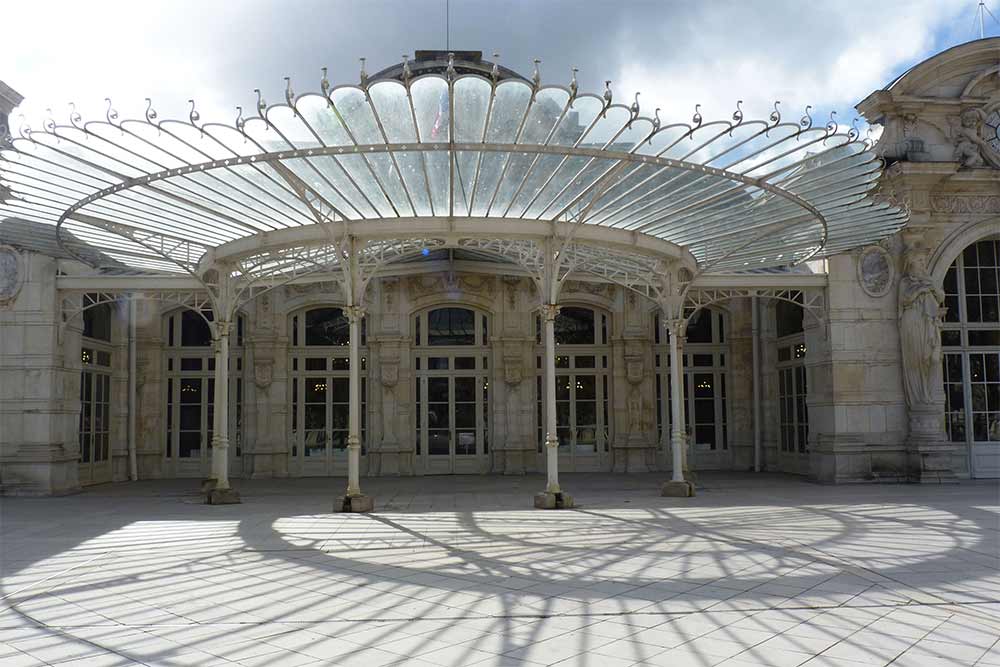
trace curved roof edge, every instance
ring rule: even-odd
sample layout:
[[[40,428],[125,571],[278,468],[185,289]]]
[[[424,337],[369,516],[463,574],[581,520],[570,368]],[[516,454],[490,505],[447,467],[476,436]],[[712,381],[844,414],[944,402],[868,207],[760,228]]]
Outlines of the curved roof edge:
[[[944,66],[953,66],[969,60],[971,65],[981,65],[987,62],[990,56],[996,62],[1000,61],[1000,37],[989,37],[983,39],[975,40],[954,46],[938,53],[914,65],[887,84],[884,89],[896,92],[904,92],[909,87],[918,83],[928,76],[937,79],[941,79],[941,73],[937,70]]]

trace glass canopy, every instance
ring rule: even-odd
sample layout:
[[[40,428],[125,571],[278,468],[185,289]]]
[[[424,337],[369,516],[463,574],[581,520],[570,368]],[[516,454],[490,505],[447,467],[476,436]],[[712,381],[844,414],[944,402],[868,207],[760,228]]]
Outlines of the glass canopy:
[[[796,264],[885,238],[905,224],[905,213],[870,197],[883,167],[868,143],[834,125],[814,126],[811,117],[784,121],[777,106],[768,120],[746,120],[739,109],[729,120],[706,122],[698,112],[689,122],[661,122],[658,111],[644,116],[637,103],[613,104],[610,88],[602,95],[576,94],[576,86],[541,86],[537,81],[458,72],[450,67],[444,73],[373,80],[333,87],[323,78],[320,94],[294,95],[289,84],[284,105],[259,102],[256,116],[243,118],[242,110],[233,124],[200,123],[193,104],[189,120],[160,120],[150,105],[145,118],[121,120],[109,104],[106,120],[84,122],[75,114],[67,125],[48,120],[40,130],[27,127],[1,145],[0,182],[10,192],[0,206],[0,216],[58,224],[60,243],[74,255],[96,249],[118,264],[152,272],[195,272],[207,255],[219,259],[258,252],[251,240],[265,239],[267,247],[295,248],[295,252],[260,262],[274,270],[300,262],[328,263],[344,256],[331,246],[332,234],[303,234],[303,228],[351,229],[354,237],[376,239],[360,247],[385,253],[386,239],[402,240],[393,260],[439,246],[455,246],[454,238],[428,232],[427,221],[461,222],[463,247],[489,253],[503,238],[516,237],[524,220],[583,245],[601,246],[604,235],[574,231],[605,229],[620,247],[631,245],[646,256],[672,244],[694,259],[698,272],[721,272]]]

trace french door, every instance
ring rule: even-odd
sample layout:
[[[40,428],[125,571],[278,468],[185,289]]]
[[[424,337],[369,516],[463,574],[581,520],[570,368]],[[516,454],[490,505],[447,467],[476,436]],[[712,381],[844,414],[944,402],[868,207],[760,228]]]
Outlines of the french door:
[[[324,373],[306,372],[300,375],[296,372],[292,379],[292,417],[293,431],[291,449],[293,474],[300,476],[334,476],[347,474],[347,443],[349,432],[349,375],[345,359],[335,358],[332,365],[339,370]],[[360,384],[361,402],[361,441],[365,442],[367,422],[367,378],[362,375]],[[306,364],[307,368],[317,366],[316,361],[325,362],[324,358],[305,360],[313,363]]]
[[[95,484],[111,481],[110,431],[110,397],[111,377],[110,373],[97,370],[90,370],[87,365],[81,375],[81,411],[79,429],[79,448],[80,452],[79,471],[79,478],[81,485]],[[84,364],[91,363],[94,355],[93,350],[83,349]]]
[[[489,440],[488,418],[489,408],[489,389],[488,364],[486,355],[469,356],[467,350],[461,353],[418,355],[416,359],[415,395],[418,461],[422,460],[422,471],[428,474],[466,474],[486,472],[488,468]]]

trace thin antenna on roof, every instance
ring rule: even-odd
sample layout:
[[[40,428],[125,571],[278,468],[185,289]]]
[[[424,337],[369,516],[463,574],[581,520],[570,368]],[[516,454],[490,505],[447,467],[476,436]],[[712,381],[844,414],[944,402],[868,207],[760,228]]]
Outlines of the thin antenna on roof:
[[[996,16],[992,13],[986,5],[985,0],[979,0],[977,11],[977,18],[979,25],[980,40],[985,38],[985,15],[988,14],[995,22],[1000,23]]]

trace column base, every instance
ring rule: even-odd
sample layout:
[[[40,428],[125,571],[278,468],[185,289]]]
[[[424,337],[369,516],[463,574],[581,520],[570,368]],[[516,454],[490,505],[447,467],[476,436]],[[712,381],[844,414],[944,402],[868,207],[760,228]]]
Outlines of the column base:
[[[206,478],[201,483],[201,494],[207,495],[216,488],[217,483],[217,479],[213,478]]]
[[[556,493],[546,492],[542,492],[534,495],[534,507],[541,509],[570,509],[574,507],[574,501],[571,495],[564,492]]]
[[[690,481],[668,481],[663,484],[661,488],[661,497],[691,497],[695,496],[695,489],[694,484]]]
[[[235,489],[229,488],[225,489],[213,488],[207,494],[206,503],[212,505],[216,505],[241,504],[240,494]]]
[[[337,498],[334,503],[333,508],[333,513],[365,513],[374,511],[374,498],[366,495],[348,496],[345,495]]]

